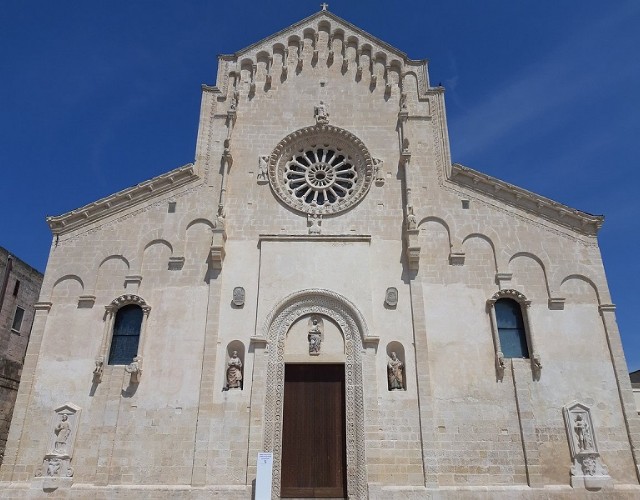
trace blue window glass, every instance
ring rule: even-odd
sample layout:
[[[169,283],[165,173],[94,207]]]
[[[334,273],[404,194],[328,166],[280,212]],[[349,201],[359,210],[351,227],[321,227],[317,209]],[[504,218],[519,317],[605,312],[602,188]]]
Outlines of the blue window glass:
[[[121,365],[130,364],[135,356],[137,355],[143,312],[139,306],[131,304],[120,308],[116,314],[110,351],[108,365]]]
[[[501,346],[501,350],[505,358],[529,358],[529,354],[521,307],[516,301],[509,299],[498,299],[495,304],[495,312],[499,337]]]

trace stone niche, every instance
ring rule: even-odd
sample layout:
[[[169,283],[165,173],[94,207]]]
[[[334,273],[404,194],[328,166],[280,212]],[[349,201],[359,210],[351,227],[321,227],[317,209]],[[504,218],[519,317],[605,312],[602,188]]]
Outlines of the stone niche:
[[[307,363],[311,362],[328,363],[345,363],[345,355],[344,340],[341,330],[333,320],[326,316],[319,314],[312,314],[303,316],[293,323],[287,334],[285,345],[285,362],[292,363]],[[319,348],[315,345],[319,340]]]
[[[599,452],[595,429],[592,420],[590,407],[575,401],[563,408],[563,412],[572,459],[571,476],[571,484],[573,488],[585,488],[589,490],[598,490],[604,488],[611,487],[613,483],[608,471],[607,466],[603,463]]]

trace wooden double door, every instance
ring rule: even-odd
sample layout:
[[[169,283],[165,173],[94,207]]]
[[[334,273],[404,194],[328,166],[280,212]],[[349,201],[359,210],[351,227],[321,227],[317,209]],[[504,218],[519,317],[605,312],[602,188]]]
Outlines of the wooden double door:
[[[285,388],[284,395],[281,476],[281,498],[347,498],[345,398],[345,370],[343,364],[285,364]]]

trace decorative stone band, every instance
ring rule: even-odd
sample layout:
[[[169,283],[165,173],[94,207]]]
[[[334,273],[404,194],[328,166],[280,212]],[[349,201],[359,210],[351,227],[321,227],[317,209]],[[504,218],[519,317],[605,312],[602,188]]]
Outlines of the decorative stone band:
[[[286,205],[299,212],[309,214],[333,214],[342,212],[352,207],[361,201],[367,193],[374,179],[374,162],[363,142],[353,134],[343,129],[327,124],[321,123],[297,130],[286,137],[279,143],[269,157],[268,174],[270,184],[273,191]]]

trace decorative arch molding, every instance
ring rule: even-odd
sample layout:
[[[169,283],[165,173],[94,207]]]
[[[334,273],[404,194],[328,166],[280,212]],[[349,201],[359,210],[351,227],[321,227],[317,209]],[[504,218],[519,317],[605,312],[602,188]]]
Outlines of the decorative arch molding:
[[[496,301],[502,298],[508,298],[514,300],[520,304],[526,307],[530,306],[531,302],[525,295],[518,291],[513,289],[504,289],[506,290],[501,290],[495,293],[487,302],[489,306],[493,306]]]
[[[347,479],[348,497],[353,498],[367,498],[367,476],[366,469],[364,423],[365,419],[362,366],[363,344],[367,342],[377,342],[379,338],[371,336],[362,315],[356,306],[343,296],[335,292],[322,289],[306,289],[289,295],[276,305],[265,321],[261,337],[253,339],[255,341],[266,340],[268,344],[267,381],[265,400],[264,440],[263,449],[274,454],[272,494],[275,499],[280,497],[283,424],[284,382],[284,352],[287,333],[295,321],[308,314],[320,314],[332,319],[339,327],[344,338],[345,348],[345,388]]]
[[[139,296],[135,294],[124,294],[114,299],[113,299],[109,305],[105,306],[106,311],[111,313],[116,311],[126,305],[133,304],[140,306],[147,315],[151,308],[144,299]]]

